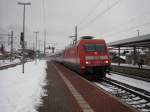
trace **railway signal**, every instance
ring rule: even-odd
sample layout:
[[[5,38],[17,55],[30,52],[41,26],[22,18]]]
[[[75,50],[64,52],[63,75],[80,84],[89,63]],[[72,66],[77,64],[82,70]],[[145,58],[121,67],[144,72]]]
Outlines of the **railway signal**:
[[[25,59],[24,60],[25,57],[24,51],[25,49],[25,44],[24,46],[25,42],[24,44],[25,32],[25,9],[27,5],[31,5],[31,3],[29,2],[25,3],[21,2],[18,2],[18,5],[23,5],[23,30],[21,39],[22,43],[22,50],[23,54],[22,61],[22,73],[24,73],[24,65],[25,61],[24,63]],[[22,39],[22,37],[23,37],[23,38]]]
[[[0,50],[2,53],[3,55],[5,51],[4,49],[4,45],[2,43],[1,46]]]
[[[14,44],[13,38],[17,38],[13,36],[13,31],[11,31],[10,42],[11,40],[10,44],[11,42],[11,46],[10,53],[11,53],[10,57],[10,61],[14,60],[13,59],[13,42]]]
[[[24,41],[24,34],[25,33],[21,32],[20,37],[20,45],[22,45]]]

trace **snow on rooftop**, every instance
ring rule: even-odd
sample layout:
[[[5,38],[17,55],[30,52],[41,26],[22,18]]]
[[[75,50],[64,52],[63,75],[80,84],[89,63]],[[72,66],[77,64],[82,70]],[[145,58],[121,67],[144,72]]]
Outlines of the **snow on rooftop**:
[[[25,64],[25,72],[26,73],[22,74],[22,67],[23,66],[19,65],[15,67],[3,70],[0,70],[0,112],[37,112],[37,107],[41,105],[42,104],[42,100],[41,97],[47,94],[43,87],[46,85],[46,70],[47,64],[46,66],[46,61],[42,60],[41,61],[37,61],[37,63],[33,62],[29,62]]]

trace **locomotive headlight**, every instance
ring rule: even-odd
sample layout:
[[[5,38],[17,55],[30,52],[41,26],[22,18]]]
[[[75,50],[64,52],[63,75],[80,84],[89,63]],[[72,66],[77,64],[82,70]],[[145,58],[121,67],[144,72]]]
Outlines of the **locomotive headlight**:
[[[90,64],[90,62],[88,61],[84,62],[87,64]]]
[[[107,64],[110,62],[107,60],[104,62]]]

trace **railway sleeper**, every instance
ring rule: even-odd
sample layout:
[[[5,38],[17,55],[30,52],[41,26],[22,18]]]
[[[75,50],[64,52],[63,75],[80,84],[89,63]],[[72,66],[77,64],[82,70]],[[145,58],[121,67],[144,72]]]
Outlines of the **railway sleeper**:
[[[118,94],[126,95],[130,95],[132,94],[128,92],[123,90],[124,91],[122,91]]]
[[[150,108],[147,108],[146,105],[138,105],[134,106],[139,110],[141,110],[145,109],[145,110],[149,112],[150,111]],[[149,110],[149,111],[148,111],[148,110]]]
[[[136,97],[138,97],[134,95],[133,97],[133,95],[131,96],[130,97],[127,101],[129,103],[134,101],[138,101],[142,99],[135,100]]]
[[[136,97],[132,99],[135,101],[137,101],[141,100],[141,98],[137,96]]]
[[[148,103],[146,102],[140,102],[140,100],[138,101],[134,101],[128,104],[135,105],[142,105]]]
[[[122,95],[122,99],[127,100],[131,99],[132,98],[128,95],[124,95],[123,97]]]
[[[150,105],[146,104],[145,108],[150,110]]]
[[[148,102],[138,102],[135,104],[132,105],[143,105],[145,107],[147,103]]]
[[[130,94],[129,97],[131,99],[135,98],[136,96],[132,94]]]
[[[140,110],[143,112],[150,112],[150,110],[144,110],[146,109],[142,110],[144,109]]]

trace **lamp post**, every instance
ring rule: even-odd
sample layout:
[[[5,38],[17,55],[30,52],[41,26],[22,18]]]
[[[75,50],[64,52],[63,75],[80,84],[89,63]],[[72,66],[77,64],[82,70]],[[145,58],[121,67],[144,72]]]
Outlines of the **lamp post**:
[[[36,31],[32,33],[35,33],[36,37],[36,53],[37,51],[37,36],[39,32],[38,31]]]
[[[18,5],[23,5],[23,35],[22,48],[23,57],[22,60],[22,73],[24,73],[24,63],[25,59],[24,61],[25,55],[24,57],[25,44],[24,37],[25,39],[25,6],[27,5],[31,5],[31,3],[29,2],[25,3],[21,2],[18,2]]]
[[[40,53],[41,44],[41,40],[39,40],[39,51]]]
[[[139,31],[141,30],[137,30],[138,38],[139,36]]]
[[[35,55],[35,59],[36,57],[35,62],[37,62],[37,36],[39,32],[38,31],[36,31],[32,33],[35,33],[36,37],[36,45],[35,54],[36,56]]]
[[[77,24],[75,27],[75,44],[77,41]]]

